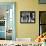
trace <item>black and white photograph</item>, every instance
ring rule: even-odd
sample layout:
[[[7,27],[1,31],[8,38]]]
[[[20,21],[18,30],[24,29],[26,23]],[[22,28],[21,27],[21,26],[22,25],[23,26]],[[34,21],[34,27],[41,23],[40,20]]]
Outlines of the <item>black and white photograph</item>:
[[[20,11],[20,23],[35,23],[35,11]]]

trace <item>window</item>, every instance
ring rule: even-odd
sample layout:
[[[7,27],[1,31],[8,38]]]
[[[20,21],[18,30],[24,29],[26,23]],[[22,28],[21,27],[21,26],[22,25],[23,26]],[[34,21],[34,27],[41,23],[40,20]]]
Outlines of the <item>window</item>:
[[[4,2],[6,3],[2,2],[4,3],[0,3],[0,40],[15,40],[15,3],[10,3],[6,2],[8,3]]]
[[[39,14],[39,27],[40,31],[39,29],[39,35],[44,33],[45,31],[46,33],[46,11],[40,11]]]

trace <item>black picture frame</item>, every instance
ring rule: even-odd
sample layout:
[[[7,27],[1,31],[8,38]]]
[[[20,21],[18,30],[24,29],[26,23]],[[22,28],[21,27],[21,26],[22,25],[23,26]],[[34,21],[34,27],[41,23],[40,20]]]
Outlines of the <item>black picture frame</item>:
[[[35,11],[20,11],[20,23],[35,23]]]
[[[39,4],[46,4],[46,0],[38,0]]]

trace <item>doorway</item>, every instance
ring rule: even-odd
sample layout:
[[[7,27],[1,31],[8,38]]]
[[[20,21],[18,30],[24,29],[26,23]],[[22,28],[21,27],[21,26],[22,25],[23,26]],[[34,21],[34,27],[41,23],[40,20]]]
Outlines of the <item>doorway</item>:
[[[15,24],[15,3],[13,2],[2,2],[4,3],[0,3],[0,40],[15,40],[15,27],[16,29]]]
[[[45,33],[46,31],[46,11],[39,11],[39,35]]]

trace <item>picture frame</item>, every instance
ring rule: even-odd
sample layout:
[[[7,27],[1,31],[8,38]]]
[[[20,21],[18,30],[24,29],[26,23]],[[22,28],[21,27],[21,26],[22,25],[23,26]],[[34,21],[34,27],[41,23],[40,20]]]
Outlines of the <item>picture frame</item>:
[[[20,23],[35,23],[35,11],[20,11]]]
[[[46,4],[46,0],[39,0],[39,4]]]

